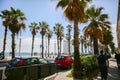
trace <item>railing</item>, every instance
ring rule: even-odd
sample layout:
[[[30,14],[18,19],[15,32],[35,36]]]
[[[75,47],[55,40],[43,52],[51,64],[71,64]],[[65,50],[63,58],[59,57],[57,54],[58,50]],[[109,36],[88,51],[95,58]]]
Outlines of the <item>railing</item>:
[[[57,72],[56,65],[55,63],[50,63],[48,64],[40,64],[25,66],[19,67],[9,68],[7,71],[7,80],[35,80],[42,79],[53,74]]]

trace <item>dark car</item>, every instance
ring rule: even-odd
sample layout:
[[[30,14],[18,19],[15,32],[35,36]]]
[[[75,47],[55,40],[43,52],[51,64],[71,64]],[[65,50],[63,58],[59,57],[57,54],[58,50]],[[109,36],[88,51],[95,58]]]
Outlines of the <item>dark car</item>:
[[[33,57],[28,57],[26,58],[22,57],[18,58],[20,57],[16,57],[12,59],[13,60],[8,61],[8,64],[12,67],[16,67],[29,65],[36,64],[47,64],[49,62],[47,60],[43,58]]]
[[[9,66],[6,67],[5,72],[5,76],[8,76],[9,72],[8,73],[9,68],[15,67],[26,66],[37,64],[47,64],[49,62],[47,60],[43,58],[33,57],[16,57],[14,58],[9,61],[8,62]]]
[[[73,58],[73,56],[67,55],[62,55],[55,58],[55,60],[56,64],[61,67],[64,68],[70,68],[72,65],[74,61]]]

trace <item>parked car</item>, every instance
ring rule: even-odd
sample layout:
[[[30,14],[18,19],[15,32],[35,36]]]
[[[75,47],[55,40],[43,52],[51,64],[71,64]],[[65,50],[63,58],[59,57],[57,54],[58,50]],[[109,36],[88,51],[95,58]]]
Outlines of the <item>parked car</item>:
[[[28,58],[24,57],[16,57],[14,58],[9,61],[8,60],[8,64],[12,67],[16,67],[29,65],[36,64],[47,64],[49,62],[47,60],[43,58],[33,57],[26,57]]]
[[[71,68],[72,65],[74,61],[73,58],[73,56],[67,55],[62,55],[55,58],[55,60],[56,64],[61,67],[64,68]]]
[[[5,76],[8,76],[9,72],[9,70],[8,72],[9,68],[16,67],[25,66],[37,64],[48,64],[48,61],[46,59],[37,57],[16,57],[14,58],[9,61],[8,62],[9,66],[6,67],[5,72]]]

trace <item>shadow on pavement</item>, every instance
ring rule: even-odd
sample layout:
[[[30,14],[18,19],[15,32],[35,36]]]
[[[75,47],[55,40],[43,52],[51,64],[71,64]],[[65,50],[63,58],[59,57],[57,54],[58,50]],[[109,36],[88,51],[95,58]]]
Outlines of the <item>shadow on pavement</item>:
[[[110,67],[108,73],[109,71],[108,76],[108,80],[120,80],[119,75],[120,77],[120,70],[116,67]]]

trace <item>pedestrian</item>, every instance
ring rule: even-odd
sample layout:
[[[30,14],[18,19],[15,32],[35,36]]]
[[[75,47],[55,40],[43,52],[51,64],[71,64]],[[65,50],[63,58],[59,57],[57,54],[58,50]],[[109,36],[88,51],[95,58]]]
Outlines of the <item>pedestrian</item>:
[[[115,57],[117,64],[119,70],[120,68],[120,53],[119,55],[116,51],[115,53]]]
[[[99,55],[97,56],[97,60],[96,60],[101,74],[101,80],[107,80],[108,72],[109,62],[108,57],[104,54],[103,50],[101,50]]]

